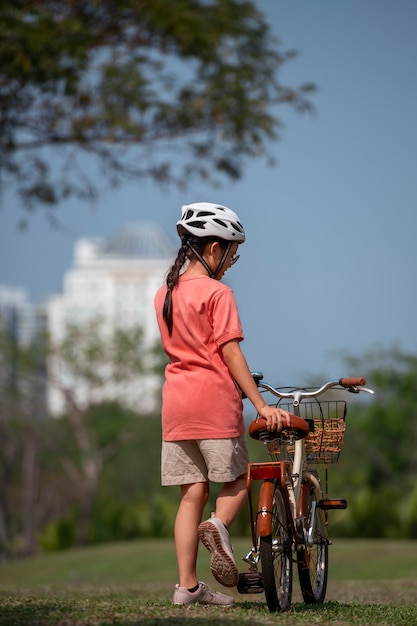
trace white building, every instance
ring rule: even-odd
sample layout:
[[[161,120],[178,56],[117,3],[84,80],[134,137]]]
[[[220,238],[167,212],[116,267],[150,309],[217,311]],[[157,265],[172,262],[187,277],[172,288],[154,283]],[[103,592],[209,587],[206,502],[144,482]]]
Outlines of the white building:
[[[31,355],[36,357],[36,370],[27,371],[25,367],[25,359],[21,360],[18,354],[14,355],[7,350],[0,354],[0,376],[1,394],[11,392],[13,398],[20,398],[20,410],[25,410],[33,417],[39,420],[44,418],[46,413],[46,397],[45,362],[42,350],[37,350]],[[43,341],[46,325],[46,317],[44,307],[40,304],[32,304],[29,300],[27,292],[23,288],[0,285],[0,330],[7,333],[12,342],[22,348],[34,345],[38,340]]]
[[[47,305],[48,321],[48,328],[52,341],[61,341],[65,335],[67,324],[78,324],[100,317],[104,319],[110,330],[119,327],[127,328],[137,326],[142,327],[146,344],[153,345],[159,336],[153,304],[154,294],[163,282],[166,272],[176,255],[176,248],[158,225],[151,223],[139,223],[128,225],[108,240],[95,238],[77,240],[75,247],[74,265],[64,276],[63,293],[51,297]],[[154,395],[148,391],[155,387],[155,380],[150,380],[148,376],[146,380],[137,381],[126,397],[128,404],[136,406],[139,401],[143,410],[152,410],[149,401]],[[60,414],[64,409],[63,397],[58,389],[50,385],[48,391],[48,404],[51,414]],[[99,399],[110,398],[115,390],[104,388]],[[81,402],[84,391],[80,388],[79,393]],[[50,367],[58,367],[53,362]]]
[[[29,301],[27,292],[23,288],[0,285],[0,326],[7,329],[21,345],[28,345],[34,341],[37,335],[45,329],[45,317],[42,305],[34,305]]]

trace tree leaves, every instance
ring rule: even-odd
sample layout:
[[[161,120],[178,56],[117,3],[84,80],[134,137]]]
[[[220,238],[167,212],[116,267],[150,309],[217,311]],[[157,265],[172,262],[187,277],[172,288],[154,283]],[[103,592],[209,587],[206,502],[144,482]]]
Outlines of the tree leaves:
[[[185,185],[191,176],[217,180],[241,177],[246,159],[267,155],[270,142],[279,138],[281,125],[273,106],[285,103],[300,112],[312,109],[308,96],[314,86],[285,87],[278,80],[278,71],[285,62],[294,56],[294,51],[281,52],[264,18],[252,2],[240,0],[178,0],[174,3],[157,0],[72,0],[39,0],[35,3],[5,0],[0,18],[0,148],[3,155],[0,161],[0,189],[11,188],[19,194],[25,207],[53,205],[72,195],[86,199],[96,193],[96,186],[88,176],[80,178],[76,162],[82,153],[95,157],[105,175],[111,172],[111,184],[116,184],[127,177],[150,178],[160,183]]]

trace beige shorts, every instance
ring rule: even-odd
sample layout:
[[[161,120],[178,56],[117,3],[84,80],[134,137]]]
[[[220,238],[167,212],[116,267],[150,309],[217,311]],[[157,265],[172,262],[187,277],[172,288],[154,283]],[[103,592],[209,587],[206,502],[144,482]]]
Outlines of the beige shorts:
[[[217,439],[191,440],[162,442],[161,467],[161,482],[163,486],[192,484],[191,483],[212,481],[213,482],[232,482],[247,471],[249,459],[246,437],[243,435],[239,437],[228,439]]]

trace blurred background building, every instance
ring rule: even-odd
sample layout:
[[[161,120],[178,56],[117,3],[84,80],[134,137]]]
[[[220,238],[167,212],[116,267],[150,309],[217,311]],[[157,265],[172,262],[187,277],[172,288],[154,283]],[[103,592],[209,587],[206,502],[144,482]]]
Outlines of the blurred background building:
[[[110,333],[119,327],[127,329],[139,326],[143,329],[144,345],[150,347],[156,342],[159,336],[154,310],[153,301],[155,293],[163,281],[167,270],[176,253],[174,246],[159,226],[153,223],[139,223],[128,225],[107,240],[97,238],[81,239],[76,242],[73,267],[65,273],[63,281],[63,293],[51,297],[47,304],[48,330],[53,343],[63,340],[68,324],[81,324],[99,318],[103,319],[104,331]],[[155,376],[148,375],[139,377],[128,387],[123,389],[123,400],[134,409],[140,405],[141,411],[150,411],[154,408],[156,387],[159,382]],[[63,396],[57,387],[50,384],[48,388],[48,406],[50,414],[59,414],[65,409]],[[98,401],[120,396],[120,387],[109,382],[94,399]],[[59,371],[59,364],[53,359],[49,366],[52,375],[65,376],[65,372]],[[86,389],[80,388],[78,400],[82,402]]]
[[[142,222],[127,225],[108,239],[94,238],[79,239],[75,245],[73,266],[63,275],[63,290],[61,294],[51,295],[45,303],[38,305],[30,303],[24,290],[14,287],[0,287],[0,310],[2,319],[20,343],[29,342],[41,326],[46,327],[53,343],[60,342],[65,336],[68,325],[79,325],[100,317],[107,331],[111,332],[118,327],[126,329],[139,326],[143,329],[144,344],[150,348],[158,339],[159,334],[154,311],[153,300],[156,291],[163,282],[166,272],[176,255],[176,248],[158,224]],[[136,381],[125,397],[128,405],[140,401],[142,410],[153,410],[156,377],[148,376]],[[65,408],[63,396],[57,387],[47,383],[47,404],[49,413],[56,415],[62,413]],[[52,359],[48,365],[50,377],[65,375],[60,370],[58,361]],[[101,390],[102,399],[111,399],[113,392],[110,384]]]
[[[42,304],[36,305],[30,302],[26,291],[19,287],[15,287],[0,285],[0,324],[3,329],[7,330],[14,339],[22,345],[27,345],[33,342],[40,332],[44,330],[46,325],[45,308]]]

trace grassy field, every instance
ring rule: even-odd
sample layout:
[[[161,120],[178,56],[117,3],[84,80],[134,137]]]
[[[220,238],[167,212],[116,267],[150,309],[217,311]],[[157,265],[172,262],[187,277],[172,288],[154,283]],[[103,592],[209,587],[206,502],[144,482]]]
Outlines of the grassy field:
[[[100,626],[169,625],[194,626],[246,624],[320,625],[337,624],[341,626],[353,624],[417,625],[417,542],[371,541],[349,541],[337,540],[330,550],[330,568],[328,592],[325,605],[307,606],[301,600],[295,572],[293,603],[292,610],[284,614],[270,614],[261,595],[241,595],[231,589],[237,603],[230,609],[196,606],[178,607],[171,605],[171,601],[176,575],[175,557],[172,542],[165,540],[151,540],[139,542],[120,543],[58,553],[41,555],[34,558],[0,565],[0,626],[41,626],[45,625],[74,626]],[[199,576],[214,589],[220,589],[211,576],[208,565],[208,552],[201,550],[199,564]],[[248,540],[233,539],[236,557],[242,556],[250,548]],[[242,561],[239,571],[245,571],[245,565]]]

